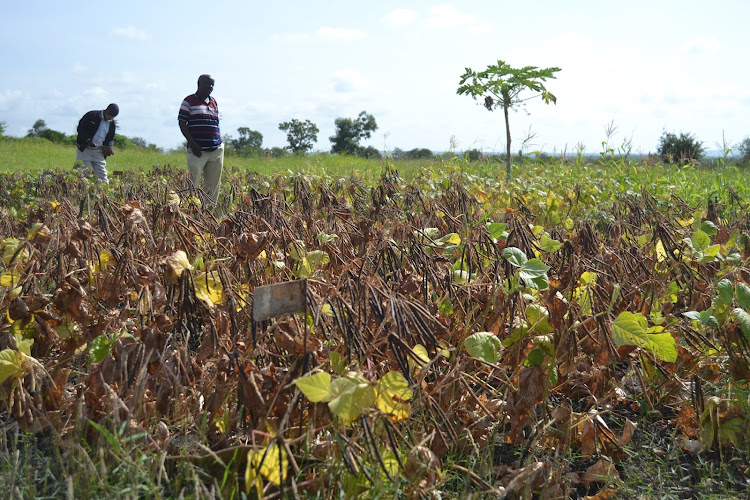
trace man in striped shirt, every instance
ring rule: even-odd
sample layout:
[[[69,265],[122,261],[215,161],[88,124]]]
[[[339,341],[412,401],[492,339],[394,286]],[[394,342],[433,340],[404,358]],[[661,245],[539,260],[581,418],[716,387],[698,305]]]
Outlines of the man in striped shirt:
[[[191,181],[195,187],[200,187],[201,178],[203,181],[203,188],[215,204],[218,200],[219,189],[223,167],[224,150],[219,129],[219,112],[216,100],[211,95],[214,85],[214,80],[210,75],[204,74],[198,78],[196,93],[186,97],[181,104],[178,116],[178,121],[180,129],[187,142],[187,165]]]

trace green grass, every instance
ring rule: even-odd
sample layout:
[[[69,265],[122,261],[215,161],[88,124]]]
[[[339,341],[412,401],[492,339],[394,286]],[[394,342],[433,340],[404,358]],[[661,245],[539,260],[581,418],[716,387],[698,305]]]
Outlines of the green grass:
[[[384,160],[345,156],[334,156],[323,153],[302,156],[290,155],[278,158],[261,156],[245,157],[231,155],[225,156],[225,167],[254,172],[268,176],[286,171],[295,172],[302,171],[337,178],[358,175],[366,182],[374,181],[379,175]],[[34,172],[44,170],[72,170],[75,163],[76,153],[75,146],[55,143],[40,138],[22,139],[0,138],[0,157],[4,158],[0,168],[0,172]],[[186,164],[185,153],[178,151],[163,152],[145,148],[132,147],[115,149],[115,155],[107,159],[107,168],[110,174],[116,171],[147,171],[156,166],[171,165],[184,168]],[[421,168],[436,161],[430,160],[405,160],[397,162],[399,169],[403,169],[407,178],[419,172]]]

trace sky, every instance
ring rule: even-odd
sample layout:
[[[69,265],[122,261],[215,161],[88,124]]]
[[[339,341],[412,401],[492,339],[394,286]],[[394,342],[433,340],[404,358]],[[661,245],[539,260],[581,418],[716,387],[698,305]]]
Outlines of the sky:
[[[364,144],[383,150],[425,148],[437,151],[478,149],[486,153],[505,151],[505,126],[501,110],[489,112],[469,97],[455,93],[466,67],[479,72],[501,59],[512,66],[560,67],[561,71],[545,85],[557,98],[557,105],[534,99],[510,116],[513,152],[525,145],[527,151],[599,153],[605,140],[616,149],[629,142],[635,154],[655,151],[663,131],[692,133],[709,150],[737,143],[750,134],[750,65],[748,61],[750,0],[632,0],[628,2],[540,0],[382,1],[375,2],[294,0],[272,2],[165,0],[114,2],[3,1],[3,28],[0,32],[0,122],[6,122],[6,135],[24,136],[38,118],[52,128],[72,135],[83,113],[119,103],[118,133],[172,149],[183,142],[176,120],[181,101],[195,90],[199,74],[213,75],[223,134],[237,137],[240,126],[261,132],[264,147],[286,147],[286,135],[277,126],[292,119],[312,121],[320,130],[314,150],[329,151],[337,117],[354,118],[363,110],[374,116],[379,127]]]

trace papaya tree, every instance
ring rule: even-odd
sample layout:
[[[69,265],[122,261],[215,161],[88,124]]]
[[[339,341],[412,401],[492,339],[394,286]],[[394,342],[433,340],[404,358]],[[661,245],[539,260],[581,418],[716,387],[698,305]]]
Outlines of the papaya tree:
[[[534,66],[528,66],[518,69],[512,67],[503,61],[499,59],[496,64],[488,66],[484,71],[478,72],[474,71],[470,68],[466,68],[460,80],[457,94],[470,96],[475,100],[482,99],[481,103],[489,112],[499,107],[503,109],[506,129],[506,166],[507,176],[510,177],[511,167],[511,135],[509,125],[509,109],[521,106],[527,101],[540,96],[547,104],[551,102],[556,103],[556,97],[543,86],[547,79],[553,79],[560,68],[554,67],[541,69]],[[522,92],[533,92],[533,95],[521,97]]]

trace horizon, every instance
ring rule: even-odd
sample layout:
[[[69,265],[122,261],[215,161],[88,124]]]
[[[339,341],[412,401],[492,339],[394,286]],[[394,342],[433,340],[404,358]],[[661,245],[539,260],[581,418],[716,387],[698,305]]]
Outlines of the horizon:
[[[363,110],[375,117],[379,129],[362,144],[382,150],[426,148],[433,151],[460,150],[505,151],[505,125],[500,111],[489,113],[469,97],[456,95],[459,78],[467,66],[478,72],[501,59],[513,66],[560,67],[561,71],[545,85],[559,100],[547,106],[537,99],[510,116],[512,151],[519,151],[525,138],[527,150],[572,151],[582,144],[585,152],[598,152],[611,126],[610,148],[631,140],[633,152],[655,151],[662,132],[689,132],[711,150],[725,139],[735,145],[750,134],[743,118],[750,110],[750,70],[739,62],[750,38],[743,26],[750,4],[736,0],[722,2],[723,10],[697,1],[630,2],[626,9],[587,0],[565,5],[549,0],[511,8],[488,0],[452,4],[419,1],[355,6],[336,1],[318,5],[295,1],[283,5],[217,4],[210,18],[220,24],[206,44],[183,41],[193,15],[203,5],[193,1],[112,5],[105,16],[85,2],[74,10],[50,0],[33,3],[13,3],[5,8],[7,19],[13,19],[0,36],[6,51],[6,77],[0,87],[0,121],[7,123],[6,135],[21,136],[40,118],[51,128],[71,135],[84,112],[105,107],[109,102],[119,103],[118,133],[173,150],[183,141],[176,122],[180,101],[194,91],[198,74],[209,73],[217,80],[213,95],[220,105],[222,135],[237,138],[239,126],[262,133],[264,147],[286,147],[286,137],[277,124],[294,119],[313,121],[320,129],[314,150],[328,151],[336,117],[354,118]]]

